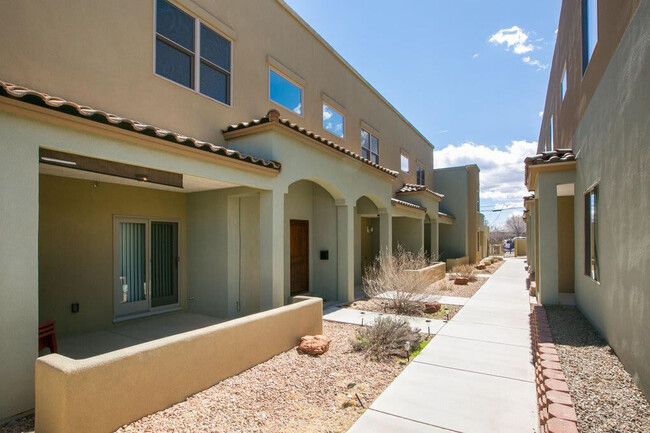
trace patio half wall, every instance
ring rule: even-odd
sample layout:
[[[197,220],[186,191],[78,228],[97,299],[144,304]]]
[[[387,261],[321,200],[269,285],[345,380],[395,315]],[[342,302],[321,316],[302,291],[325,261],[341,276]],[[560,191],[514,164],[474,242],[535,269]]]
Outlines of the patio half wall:
[[[88,432],[104,432],[113,431],[125,424],[184,400],[188,396],[210,387],[224,379],[237,374],[297,345],[301,336],[322,333],[322,298],[295,297],[293,304],[200,329],[179,334],[86,359],[74,360],[55,353],[36,359],[36,429],[39,433]]]

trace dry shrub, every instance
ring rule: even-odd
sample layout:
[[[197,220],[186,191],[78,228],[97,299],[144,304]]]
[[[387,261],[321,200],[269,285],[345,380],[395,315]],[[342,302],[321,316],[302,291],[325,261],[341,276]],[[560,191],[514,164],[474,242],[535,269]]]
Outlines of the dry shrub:
[[[444,278],[438,282],[438,288],[441,290],[450,291],[454,289],[454,285],[453,280],[447,279],[448,278]]]
[[[477,277],[476,276],[476,271],[473,265],[460,265],[453,268],[453,271],[457,276],[466,278],[470,281],[476,281]]]
[[[389,308],[398,314],[411,315],[421,315],[426,294],[429,283],[425,275],[418,272],[407,272],[427,267],[428,261],[422,249],[417,253],[408,252],[399,244],[394,253],[390,254],[386,251],[382,251],[376,261],[367,268],[363,280],[363,289],[367,296],[371,298],[381,297],[386,299]]]
[[[404,318],[378,317],[375,321],[373,326],[364,327],[358,330],[354,338],[351,342],[353,349],[357,351],[364,351],[366,356],[376,360],[385,360],[395,356],[404,356],[407,349],[412,350],[418,348],[421,341],[421,337],[419,333],[419,329],[412,328]]]

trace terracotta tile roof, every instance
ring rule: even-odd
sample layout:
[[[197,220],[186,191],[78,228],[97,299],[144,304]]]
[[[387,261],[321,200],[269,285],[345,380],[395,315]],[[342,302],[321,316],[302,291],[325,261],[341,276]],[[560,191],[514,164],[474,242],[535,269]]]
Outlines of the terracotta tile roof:
[[[571,162],[577,160],[571,149],[557,149],[555,150],[541,153],[524,159],[525,167],[525,182],[528,182],[529,176],[529,167],[533,165],[549,164],[565,162]]]
[[[433,195],[440,200],[444,199],[444,194],[437,193],[427,188],[426,186],[416,184],[406,183],[395,193],[400,194],[409,194],[419,192],[426,192]]]
[[[438,216],[453,219],[455,220],[455,217],[445,213],[439,211],[438,214]]]
[[[427,208],[408,202],[394,198],[391,198],[391,204],[394,206],[398,205],[415,209],[427,212]]]
[[[261,159],[190,137],[154,126],[145,124],[138,121],[122,117],[50,95],[6,82],[0,80],[0,96],[6,97],[68,114],[123,129],[186,146],[256,165],[280,171],[282,165],[276,161]]]
[[[280,118],[280,112],[272,108],[264,117],[246,122],[242,122],[234,125],[230,125],[223,131],[227,139],[227,134],[234,131],[238,131],[265,124],[276,123],[295,131],[317,142],[344,154],[365,164],[397,178],[398,172],[387,168],[373,162],[327,139],[294,123],[287,119]]]

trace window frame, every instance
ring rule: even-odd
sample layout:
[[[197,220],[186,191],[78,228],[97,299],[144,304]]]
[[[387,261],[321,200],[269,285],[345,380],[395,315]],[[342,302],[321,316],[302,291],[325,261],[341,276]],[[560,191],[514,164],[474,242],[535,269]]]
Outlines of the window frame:
[[[333,132],[326,129],[324,124],[325,122],[324,116],[322,119],[322,126],[323,130],[336,137],[341,139],[345,139],[345,132],[346,128],[345,123],[346,123],[345,118],[345,114],[339,109],[333,106],[327,99],[323,98],[322,101],[322,112],[325,106],[326,106],[332,111],[338,114],[342,117],[342,135],[338,135]]]
[[[268,64],[267,79],[268,100],[270,102],[294,115],[304,118],[305,116],[305,104],[304,100],[305,96],[305,86],[299,83],[294,79],[274,65]],[[271,98],[271,70],[279,76],[298,88],[300,91],[300,99],[301,113],[298,113],[292,109]]]
[[[158,0],[153,0],[153,74],[157,77],[174,84],[227,107],[232,108],[234,96],[233,74],[234,64],[234,39],[218,29],[210,23],[202,19],[195,13],[190,11],[181,5],[171,0],[163,0],[190,17],[194,20],[194,50],[191,54],[192,60],[191,83],[191,87],[186,86],[160,74],[156,70],[157,52],[156,43],[159,39],[164,43],[187,54],[188,49],[182,46],[157,32],[157,6]],[[210,68],[216,68],[221,72],[227,74],[228,83],[227,92],[227,97],[228,103],[221,101],[201,92],[200,89],[200,69],[202,62],[202,58],[200,49],[201,37],[201,25],[204,25],[208,30],[212,31],[229,42],[230,46],[230,71],[226,71],[222,68],[205,58],[205,60]]]
[[[594,53],[598,44],[599,39],[598,0],[582,0],[582,58],[582,69],[583,77],[585,75]],[[595,7],[595,23],[595,31],[590,24],[590,5]],[[593,29],[595,33],[596,39],[591,50],[590,49],[590,40],[589,36]]]
[[[363,125],[360,129],[361,156],[366,159],[376,164],[379,164],[380,158],[380,137],[376,134],[371,131]],[[368,145],[368,149],[363,146],[363,141],[362,136],[364,131],[369,135]],[[377,141],[377,152],[372,152],[372,140],[373,136]],[[363,157],[364,149],[368,151],[369,158]],[[373,155],[375,155],[377,159],[376,161],[373,161],[372,158]]]
[[[426,169],[422,163],[416,162],[416,184],[424,186],[426,186]],[[420,171],[422,174],[423,179],[421,184],[419,179],[420,175]]]
[[[596,283],[600,283],[600,272],[598,252],[598,248],[599,210],[599,183],[596,183],[587,189],[583,195],[584,215],[584,267],[583,271],[585,276]],[[592,215],[592,208],[591,201],[593,196],[594,200],[594,211]]]
[[[410,169],[411,165],[410,157],[408,153],[402,149],[400,151],[400,171],[404,173],[411,174],[411,173]],[[407,171],[403,170],[402,163],[402,158],[404,158],[407,162],[407,166],[408,164]]]

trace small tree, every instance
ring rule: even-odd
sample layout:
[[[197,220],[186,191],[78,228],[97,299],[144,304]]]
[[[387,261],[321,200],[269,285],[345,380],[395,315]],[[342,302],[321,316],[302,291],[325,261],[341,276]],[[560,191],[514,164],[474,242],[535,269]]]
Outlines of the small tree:
[[[507,231],[509,231],[514,237],[518,237],[522,236],[526,234],[526,224],[521,215],[511,215],[509,219],[504,224]]]
[[[397,314],[418,315],[423,312],[425,296],[429,283],[425,276],[419,272],[408,272],[426,267],[429,263],[422,249],[417,254],[406,251],[400,244],[392,255],[385,250],[383,250],[373,264],[367,268],[363,280],[363,290],[370,298],[381,297],[386,299],[390,308],[395,310]]]

